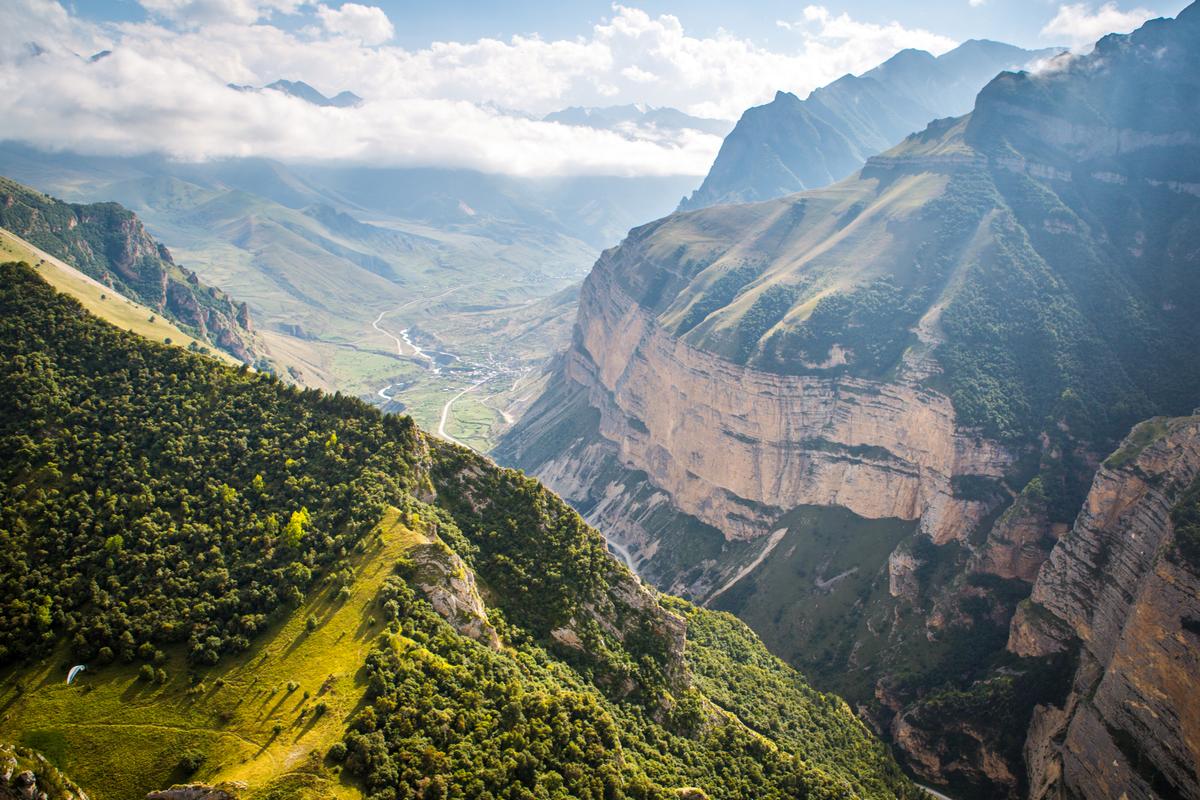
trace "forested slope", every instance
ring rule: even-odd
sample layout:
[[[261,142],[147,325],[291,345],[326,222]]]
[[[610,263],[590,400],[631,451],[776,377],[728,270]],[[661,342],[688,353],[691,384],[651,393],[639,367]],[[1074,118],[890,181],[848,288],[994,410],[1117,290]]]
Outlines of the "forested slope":
[[[43,749],[98,799],[132,796],[180,779],[243,781],[250,797],[674,797],[682,787],[697,787],[709,797],[903,797],[915,794],[882,747],[841,700],[813,691],[736,620],[654,594],[608,556],[601,536],[536,481],[424,435],[406,418],[384,415],[354,399],[284,385],[275,378],[139,339],[91,317],[73,300],[57,294],[26,265],[0,266],[0,636],[0,737]],[[66,687],[66,668],[78,662],[88,669]]]

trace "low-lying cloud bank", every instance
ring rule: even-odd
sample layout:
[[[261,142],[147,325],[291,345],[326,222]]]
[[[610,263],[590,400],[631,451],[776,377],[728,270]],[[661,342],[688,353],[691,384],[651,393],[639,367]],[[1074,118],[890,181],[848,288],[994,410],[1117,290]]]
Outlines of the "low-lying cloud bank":
[[[720,147],[720,137],[689,128],[659,129],[649,125],[603,130],[541,121],[545,113],[567,106],[598,106],[638,102],[675,107],[697,116],[734,119],[748,106],[769,100],[777,88],[804,94],[845,74],[863,72],[906,46],[942,53],[956,42],[928,31],[864,23],[815,5],[804,8],[799,19],[779,22],[792,39],[787,52],[770,50],[728,32],[706,37],[689,36],[679,18],[618,5],[584,37],[549,41],[534,35],[466,42],[438,42],[417,51],[390,45],[395,25],[380,8],[359,3],[316,3],[303,0],[140,0],[149,17],[142,23],[98,24],[74,15],[56,0],[5,0],[6,29],[23,33],[0,41],[0,115],[4,136],[45,148],[118,155],[161,153],[184,161],[257,155],[290,161],[331,161],[398,166],[449,166],[516,175],[703,175]],[[280,78],[305,81],[329,95],[346,89],[365,99],[353,108],[319,107],[280,92],[238,92],[228,84],[261,86]]]

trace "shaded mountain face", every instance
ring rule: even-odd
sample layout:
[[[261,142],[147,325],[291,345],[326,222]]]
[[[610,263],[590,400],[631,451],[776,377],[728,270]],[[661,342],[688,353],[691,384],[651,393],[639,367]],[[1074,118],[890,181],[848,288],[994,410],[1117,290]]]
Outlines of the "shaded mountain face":
[[[1012,625],[1008,649],[1029,659],[1066,653],[1076,662],[1069,693],[1059,702],[1037,707],[1025,747],[1029,762],[1031,798],[1053,798],[1069,792],[1082,797],[1120,796],[1194,798],[1200,796],[1200,698],[1194,690],[1200,670],[1200,415],[1180,418],[1155,418],[1139,425],[1097,472],[1080,515],[1040,570],[1029,602],[1020,607]]]
[[[158,311],[187,330],[245,362],[254,363],[261,354],[256,350],[250,313],[245,303],[236,301],[222,291],[201,282],[196,274],[176,264],[169,250],[151,237],[137,216],[117,203],[68,204],[12,181],[0,177],[0,226],[128,297]]]
[[[0,567],[0,694],[6,707],[0,737],[52,748],[55,760],[97,800],[139,797],[183,778],[226,787],[240,797],[428,796],[431,784],[444,796],[674,798],[913,798],[921,796],[845,702],[812,689],[735,620],[653,592],[607,554],[602,537],[535,480],[420,432],[409,417],[382,414],[358,400],[285,385],[276,379],[140,339],[87,315],[76,302],[56,293],[26,264],[0,264],[0,540],[8,555]],[[66,686],[65,661],[87,665]]]
[[[858,169],[867,160],[937,118],[960,115],[970,110],[977,92],[1000,71],[1017,69],[1060,52],[1055,50],[1031,51],[996,42],[972,39],[938,58],[919,50],[905,50],[860,77],[848,75],[811,93],[806,100],[781,90],[770,104],[749,109],[726,139],[703,185],[680,205],[680,210],[693,210],[716,204],[762,201],[831,184]]]
[[[640,228],[598,261],[583,288],[573,344],[555,366],[546,392],[496,451],[498,459],[540,476],[620,544],[643,576],[684,596],[739,614],[779,653],[823,685],[843,692],[888,732],[917,774],[932,782],[990,796],[1022,796],[1027,782],[1022,748],[1035,705],[1061,701],[1069,684],[1068,650],[1024,659],[1006,650],[1009,622],[1059,538],[1067,534],[1099,462],[1137,421],[1154,414],[1189,414],[1200,394],[1200,269],[1200,10],[1192,5],[1175,20],[1154,20],[1132,35],[1105,37],[1092,53],[1040,74],[1002,74],[983,89],[970,116],[936,122],[840,183],[778,200],[681,213]]]
[[[552,122],[610,130],[619,130],[624,126],[651,126],[670,131],[694,130],[723,137],[731,131],[733,124],[724,120],[696,117],[669,107],[656,108],[637,103],[619,106],[601,107],[571,107],[548,114],[542,119]]]

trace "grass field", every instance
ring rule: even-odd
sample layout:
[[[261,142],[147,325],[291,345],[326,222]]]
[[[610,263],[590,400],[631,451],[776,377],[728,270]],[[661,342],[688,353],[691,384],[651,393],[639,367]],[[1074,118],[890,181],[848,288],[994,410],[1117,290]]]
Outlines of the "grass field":
[[[308,601],[255,639],[253,648],[214,667],[190,671],[181,652],[173,652],[165,666],[170,678],[163,685],[138,679],[136,664],[89,667],[70,687],[64,684],[70,656],[62,649],[48,659],[0,675],[0,738],[39,750],[87,790],[94,800],[128,800],[184,780],[247,782],[250,800],[272,797],[359,799],[361,792],[324,759],[329,746],[342,737],[346,722],[361,705],[366,687],[361,665],[382,627],[375,619],[374,599],[396,561],[421,537],[401,525],[395,511],[388,511],[371,546],[352,560],[356,575],[350,598],[338,602],[332,585],[310,593]],[[191,775],[179,766],[182,756],[190,750],[203,755],[203,764]],[[307,629],[310,615],[318,621],[314,630]]]
[[[233,357],[187,334],[149,308],[126,298],[92,279],[69,265],[33,246],[6,230],[0,228],[0,261],[24,261],[34,266],[44,279],[59,291],[75,298],[91,313],[124,330],[129,330],[157,342],[165,342],[186,348],[193,344],[209,348],[211,354],[231,364],[240,364]]]

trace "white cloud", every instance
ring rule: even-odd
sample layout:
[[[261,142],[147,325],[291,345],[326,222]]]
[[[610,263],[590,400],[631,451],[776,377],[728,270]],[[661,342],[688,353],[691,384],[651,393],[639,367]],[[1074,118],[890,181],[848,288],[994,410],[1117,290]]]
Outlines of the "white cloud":
[[[974,8],[980,7],[986,4],[986,0],[968,0],[970,6]]]
[[[176,22],[196,25],[220,23],[253,23],[276,12],[294,13],[305,0],[137,0],[151,14]]]
[[[378,45],[390,40],[394,35],[393,25],[382,8],[347,2],[337,9],[321,4],[317,9],[317,14],[324,28],[331,33],[360,41],[365,45]]]
[[[1127,11],[1121,11],[1115,2],[1106,2],[1095,10],[1087,3],[1060,5],[1056,16],[1045,25],[1040,32],[1043,37],[1068,44],[1077,49],[1088,47],[1109,33],[1127,33],[1137,28],[1146,21],[1157,16],[1155,12],[1140,7]]]
[[[866,23],[810,5],[799,21],[787,23],[796,40],[786,51],[772,50],[724,31],[708,37],[689,36],[680,18],[619,6],[585,36],[547,41],[535,35],[464,42],[438,42],[419,50],[380,43],[392,38],[392,26],[380,9],[348,2],[336,8],[293,0],[141,0],[155,11],[151,22],[98,26],[72,16],[53,0],[3,0],[12,26],[47,51],[34,58],[20,40],[0,41],[0,112],[5,134],[39,146],[111,154],[158,152],[189,160],[255,155],[290,160],[331,160],[388,165],[443,165],[514,174],[704,174],[720,146],[720,138],[695,131],[662,131],[636,127],[609,132],[542,122],[540,116],[563,107],[636,103],[675,107],[693,114],[731,119],[782,89],[804,94],[849,72],[864,72],[906,46],[943,52],[955,42],[927,31]],[[367,101],[353,109],[320,108],[276,92],[244,93],[226,88],[228,83],[263,85],[280,78],[305,81],[327,94],[350,90]],[[92,64],[77,57],[110,48],[114,55]],[[285,31],[273,18],[294,13]],[[203,21],[223,8],[220,22]]]

